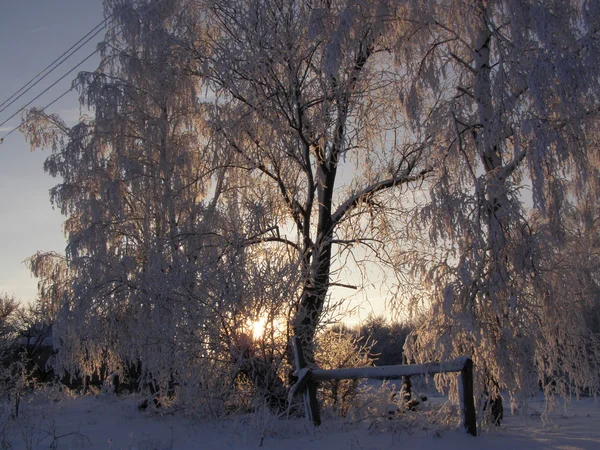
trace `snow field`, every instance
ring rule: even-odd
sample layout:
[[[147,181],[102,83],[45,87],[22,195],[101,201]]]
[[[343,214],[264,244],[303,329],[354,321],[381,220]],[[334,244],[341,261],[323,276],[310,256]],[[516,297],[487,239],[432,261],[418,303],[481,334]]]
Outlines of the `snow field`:
[[[438,449],[450,450],[501,449],[558,449],[563,450],[586,449],[600,449],[600,405],[592,397],[573,402],[568,409],[560,408],[549,414],[545,424],[542,420],[543,398],[535,398],[515,416],[507,415],[502,427],[485,431],[474,439],[460,429],[426,414],[436,410],[432,405],[425,407],[425,414],[407,413],[391,419],[386,419],[386,405],[382,404],[371,410],[374,414],[346,421],[334,418],[325,411],[321,428],[313,428],[302,418],[278,419],[264,409],[251,414],[237,414],[219,420],[199,421],[179,411],[162,411],[142,412],[138,410],[139,398],[131,396],[119,398],[109,395],[70,397],[65,394],[46,395],[24,398],[19,419],[12,421],[5,413],[0,420],[0,449],[26,450],[33,449],[174,450],[211,449],[252,449],[313,450]],[[443,404],[447,400],[443,397],[435,397],[430,403]],[[6,413],[9,405],[3,405]]]

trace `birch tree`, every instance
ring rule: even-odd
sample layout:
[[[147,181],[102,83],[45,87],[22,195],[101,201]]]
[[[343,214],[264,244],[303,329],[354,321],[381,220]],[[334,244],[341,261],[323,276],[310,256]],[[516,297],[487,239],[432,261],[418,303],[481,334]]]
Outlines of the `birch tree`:
[[[59,367],[75,374],[111,373],[134,374],[140,384],[164,391],[177,381],[198,399],[198,389],[212,390],[211,398],[228,395],[237,377],[247,376],[262,393],[277,392],[268,399],[276,404],[285,395],[277,368],[281,359],[281,339],[271,319],[257,346],[252,341],[252,324],[262,316],[283,317],[295,284],[281,282],[291,278],[295,269],[276,259],[254,238],[256,221],[261,219],[245,199],[225,192],[223,165],[205,121],[212,107],[201,104],[197,80],[188,73],[189,55],[179,41],[186,31],[188,14],[183,2],[161,0],[146,2],[124,0],[105,2],[106,11],[117,23],[101,45],[104,57],[97,71],[80,74],[76,81],[82,104],[93,110],[93,117],[83,117],[71,128],[58,116],[31,109],[24,128],[32,147],[49,147],[53,152],[44,165],[47,172],[63,179],[51,192],[51,200],[66,217],[65,226],[68,242],[66,257],[40,253],[29,259],[32,272],[40,278],[40,297],[55,313],[54,333]]]
[[[292,331],[301,338],[310,355],[316,328],[320,321],[330,287],[338,283],[333,264],[347,251],[363,246],[363,251],[376,259],[386,245],[393,245],[385,227],[390,211],[401,205],[402,193],[426,176],[433,161],[427,160],[431,143],[426,135],[408,136],[405,132],[397,92],[401,78],[394,69],[386,27],[395,6],[387,2],[331,1],[314,2],[250,0],[240,2],[214,0],[205,2],[210,13],[205,39],[196,46],[198,74],[216,93],[215,112],[212,124],[221,139],[220,149],[230,167],[228,182],[233,186],[243,178],[244,195],[262,208],[263,225],[258,240],[276,243],[291,250],[299,269],[298,290],[293,301]]]
[[[198,109],[195,81],[181,72],[182,58],[168,36],[176,28],[183,12],[178,1],[145,2],[138,7],[133,1],[105,1],[107,14],[112,14],[119,25],[111,30],[102,45],[103,58],[99,69],[91,73],[81,73],[76,81],[83,104],[92,109],[94,117],[83,117],[77,125],[69,127],[57,116],[34,110],[30,112],[26,133],[33,147],[48,146],[54,151],[45,164],[46,171],[63,179],[51,192],[52,201],[66,217],[65,230],[68,240],[66,262],[72,276],[68,294],[62,297],[55,324],[55,339],[60,342],[63,367],[89,374],[105,368],[123,373],[124,365],[143,361],[143,375],[164,381],[170,378],[184,359],[180,340],[194,341],[194,335],[185,335],[191,328],[202,327],[207,307],[198,300],[200,283],[210,255],[202,252],[205,244],[202,220],[207,211],[205,201],[207,185],[203,177],[208,146]],[[38,257],[33,270],[40,268]]]
[[[597,193],[597,164],[595,136],[599,111],[598,60],[600,56],[598,10],[595,2],[520,2],[507,0],[482,2],[459,1],[411,2],[400,21],[412,24],[399,46],[412,81],[403,92],[404,104],[414,127],[424,129],[422,117],[436,115],[435,128],[427,128],[448,151],[448,156],[429,192],[429,204],[420,212],[418,229],[427,224],[435,256],[413,260],[415,271],[431,288],[431,311],[409,348],[414,359],[442,359],[462,353],[472,354],[480,372],[480,391],[496,398],[501,388],[514,392],[534,392],[540,382],[550,397],[558,392],[563,394],[598,388],[598,339],[586,326],[581,302],[567,300],[548,275],[553,272],[555,249],[563,244],[563,218],[570,199]],[[530,196],[541,219],[534,227],[525,199]]]

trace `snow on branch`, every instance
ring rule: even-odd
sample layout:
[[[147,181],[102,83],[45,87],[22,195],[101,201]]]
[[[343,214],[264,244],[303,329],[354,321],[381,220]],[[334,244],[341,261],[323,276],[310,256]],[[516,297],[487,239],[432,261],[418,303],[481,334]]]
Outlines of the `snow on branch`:
[[[426,175],[434,169],[431,166],[422,170],[417,175],[410,175],[410,168],[406,171],[404,175],[384,180],[371,184],[361,191],[352,196],[338,207],[332,218],[333,223],[336,224],[340,222],[347,212],[363,202],[365,202],[372,198],[375,194],[384,190],[392,188],[399,185],[404,184],[422,179]]]
[[[311,370],[311,379],[315,381],[336,380],[369,378],[384,379],[392,379],[423,374],[432,374],[448,372],[458,372],[464,369],[467,362],[470,358],[466,356],[462,356],[446,362],[433,362],[415,365],[403,365],[372,367],[350,368],[328,370]]]

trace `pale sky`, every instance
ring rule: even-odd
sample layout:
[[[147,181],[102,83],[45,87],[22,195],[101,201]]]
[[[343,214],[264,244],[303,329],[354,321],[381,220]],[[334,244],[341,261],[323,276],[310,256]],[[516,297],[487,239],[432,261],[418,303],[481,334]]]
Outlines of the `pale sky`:
[[[21,301],[29,301],[35,299],[37,280],[31,277],[22,261],[39,250],[64,252],[65,242],[61,228],[63,219],[59,212],[52,209],[47,191],[58,182],[43,171],[43,163],[49,152],[38,151],[31,153],[23,136],[17,131],[6,138],[0,146],[0,285],[0,291],[14,296]],[[93,28],[103,20],[102,0],[0,0],[0,103],[2,103]],[[0,124],[87,56],[104,36],[102,32],[23,97],[0,114]],[[78,70],[95,70],[99,60],[94,57],[31,105],[42,108],[69,88],[71,82]],[[75,120],[78,114],[77,94],[71,93],[47,111],[61,114],[67,120]],[[20,123],[18,115],[8,123],[0,127],[0,137]]]

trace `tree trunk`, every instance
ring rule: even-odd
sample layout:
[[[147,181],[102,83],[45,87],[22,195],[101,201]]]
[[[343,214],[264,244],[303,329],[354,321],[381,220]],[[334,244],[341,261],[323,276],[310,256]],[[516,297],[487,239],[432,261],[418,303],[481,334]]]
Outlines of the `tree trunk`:
[[[300,338],[306,361],[308,365],[314,364],[314,339],[317,327],[325,302],[328,290],[331,264],[333,231],[334,227],[332,216],[332,206],[333,190],[337,169],[337,160],[335,156],[338,152],[334,150],[329,160],[323,159],[319,169],[319,183],[318,187],[319,209],[319,218],[317,226],[317,238],[304,282],[303,289],[293,326],[294,334]]]

